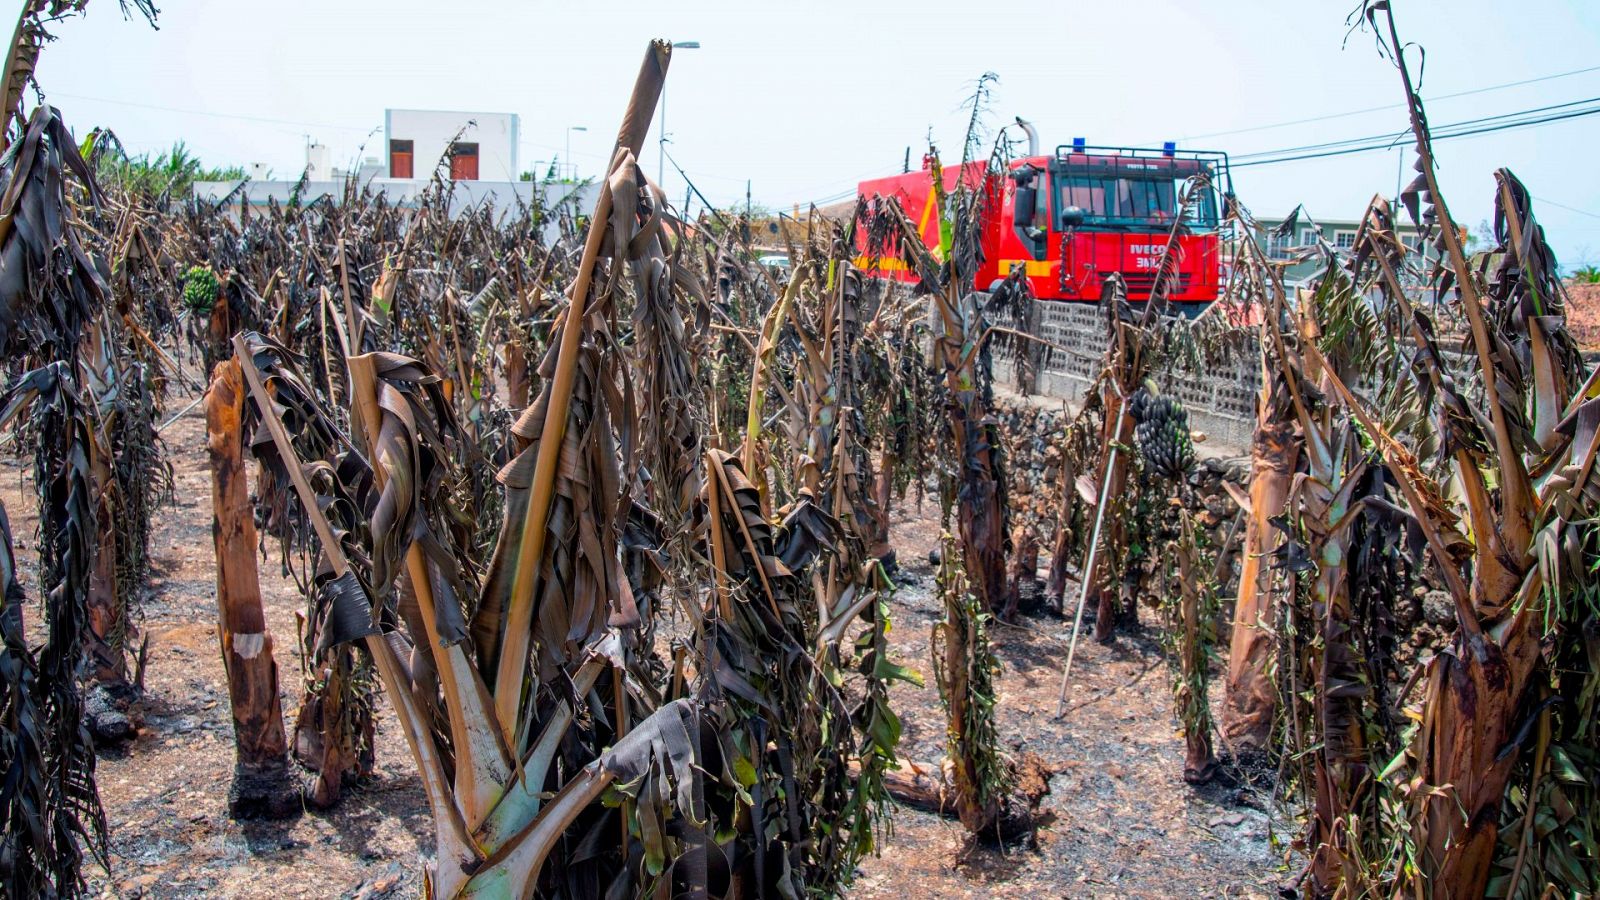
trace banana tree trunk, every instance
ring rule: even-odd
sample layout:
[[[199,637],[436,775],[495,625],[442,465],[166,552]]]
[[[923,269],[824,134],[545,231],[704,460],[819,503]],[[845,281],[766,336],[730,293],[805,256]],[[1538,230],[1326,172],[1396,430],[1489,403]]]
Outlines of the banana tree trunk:
[[[1225,741],[1237,748],[1265,749],[1269,744],[1277,695],[1268,671],[1272,653],[1274,618],[1271,569],[1267,557],[1278,545],[1281,537],[1269,520],[1283,513],[1300,453],[1301,440],[1286,417],[1271,421],[1266,418],[1267,401],[1264,396],[1258,403],[1262,411],[1252,443],[1250,501],[1233,623],[1221,727]]]
[[[125,642],[120,637],[129,627],[126,600],[117,596],[117,555],[115,523],[105,516],[106,510],[102,504],[99,533],[86,601],[89,623],[89,633],[86,639],[90,677],[101,686],[125,685],[127,681]],[[100,497],[106,496],[112,477],[108,460],[98,459],[90,466]]]
[[[1499,644],[1487,637],[1478,641],[1459,633],[1451,650],[1435,656],[1427,674],[1426,716],[1416,743],[1419,781],[1424,785],[1441,786],[1425,799],[1418,826],[1426,844],[1418,867],[1434,890],[1434,900],[1464,900],[1483,896],[1497,850],[1502,804],[1519,755],[1502,751],[1518,738],[1519,727],[1527,718],[1523,704],[1540,649],[1527,614],[1516,618]]]
[[[530,367],[526,352],[520,343],[512,342],[505,345],[505,378],[507,386],[508,404],[513,410],[521,410],[529,404],[531,395]]]
[[[230,814],[236,818],[282,818],[299,810],[298,793],[289,774],[286,739],[272,637],[267,627],[260,592],[256,559],[257,538],[246,483],[241,425],[246,392],[238,363],[231,360],[218,364],[206,397],[207,445],[211,465],[213,504],[213,536],[217,566],[216,584],[221,648],[228,684],[235,735],[236,765],[229,797]]]
[[[877,516],[874,521],[874,530],[870,537],[871,552],[875,558],[879,558],[892,573],[896,567],[896,554],[890,541],[894,472],[899,458],[886,445],[881,453],[879,470],[876,474],[874,486]]]
[[[1105,400],[1106,415],[1102,444],[1107,450],[1101,465],[1102,481],[1106,488],[1099,502],[1117,505],[1127,490],[1129,454],[1108,452],[1116,435],[1132,435],[1132,418],[1127,414],[1125,401],[1107,386]],[[1114,569],[1116,554],[1103,552],[1094,555],[1095,563],[1088,575],[1097,611],[1093,638],[1099,642],[1109,641],[1119,618],[1119,599],[1123,573]],[[1108,513],[1104,521],[1105,532],[1100,539],[1101,546],[1121,546],[1122,516]],[[1108,474],[1105,469],[1106,464],[1112,466]]]
[[[975,592],[987,611],[998,612],[1003,605],[1006,588],[1007,535],[1003,488],[997,476],[998,434],[978,386],[978,314],[970,299],[956,300],[954,288],[936,298],[936,310],[943,323],[937,345],[950,395],[948,414],[960,472],[956,502],[957,528],[967,572]]]
[[[1037,587],[1038,561],[1041,540],[1037,530],[1033,524],[1021,524],[1013,531],[1012,542],[1013,550],[1008,575],[1008,584],[1005,606],[1001,618],[1008,621],[1013,620],[1018,610],[1025,584],[1031,592]]]
[[[225,291],[219,290],[207,322],[207,338],[202,354],[205,371],[212,371],[216,365],[231,355],[231,338],[235,330],[228,297]]]
[[[122,412],[114,411],[99,417],[93,430],[89,467],[97,510],[96,546],[86,599],[89,627],[86,643],[90,676],[102,691],[111,690],[130,697],[126,651],[133,632],[128,613],[129,598],[119,594],[118,567],[121,558],[117,550],[119,524],[116,520],[116,498],[121,492],[116,480],[114,440],[109,422]],[[100,326],[92,326],[84,343],[89,354],[89,366],[113,380],[118,366],[111,360]],[[119,729],[109,732],[99,727],[98,717],[91,712],[91,728],[98,738],[109,737]]]
[[[1196,784],[1208,782],[1214,776],[1217,766],[1212,740],[1207,691],[1209,656],[1202,634],[1201,621],[1201,587],[1197,580],[1203,574],[1193,570],[1193,559],[1188,551],[1179,556],[1181,638],[1178,647],[1182,676],[1177,698],[1185,731],[1186,753],[1183,777],[1187,783]],[[1185,545],[1191,548],[1195,545],[1192,525],[1186,519],[1183,524]]]
[[[1064,610],[1064,597],[1075,527],[1074,513],[1079,507],[1076,482],[1078,475],[1071,452],[1063,452],[1060,480],[1061,492],[1059,511],[1057,517],[1046,591],[1058,610]]]
[[[1314,792],[1311,827],[1308,844],[1312,849],[1311,879],[1314,896],[1331,895],[1340,885],[1357,884],[1348,847],[1347,818],[1362,810],[1362,796],[1371,792],[1362,693],[1357,690],[1361,667],[1352,638],[1353,615],[1344,561],[1350,556],[1345,536],[1334,533],[1320,549],[1317,574],[1313,586],[1312,610],[1318,621],[1314,702],[1321,740],[1313,758]],[[1332,520],[1344,510],[1336,505],[1326,516]]]
[[[967,729],[971,714],[970,707],[974,702],[969,677],[975,652],[976,624],[966,617],[959,600],[947,600],[947,627],[951,633],[945,635],[942,664],[949,680],[947,687],[947,716],[951,739],[951,751],[948,762],[951,767],[951,795],[961,823],[973,834],[984,834],[993,826],[999,814],[998,803],[985,801],[984,776],[980,770],[975,738]]]

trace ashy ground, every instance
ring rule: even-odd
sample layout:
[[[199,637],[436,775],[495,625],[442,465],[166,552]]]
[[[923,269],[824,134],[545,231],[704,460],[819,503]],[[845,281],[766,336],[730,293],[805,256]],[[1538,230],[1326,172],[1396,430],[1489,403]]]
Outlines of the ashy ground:
[[[859,898],[986,897],[1269,897],[1285,877],[1280,839],[1292,825],[1272,816],[1270,799],[1251,789],[1217,785],[1196,791],[1182,781],[1183,741],[1173,717],[1168,669],[1157,642],[1135,634],[1109,646],[1080,642],[1064,718],[1054,718],[1069,623],[1049,613],[991,631],[1003,669],[998,681],[1001,737],[1018,753],[1031,750],[1053,771],[1036,846],[1001,850],[973,843],[955,820],[899,809],[879,855],[864,862],[851,894]],[[282,824],[230,821],[225,804],[232,771],[231,719],[218,645],[203,412],[196,406],[164,432],[175,465],[176,503],[161,512],[153,537],[154,580],[141,625],[150,641],[141,731],[132,744],[99,762],[98,780],[111,831],[110,872],[89,866],[92,893],[110,897],[378,897],[416,895],[420,855],[431,851],[431,826],[405,744],[386,708],[380,707],[376,774],[331,812],[311,812]],[[897,515],[896,548],[909,582],[895,595],[892,646],[900,660],[928,674],[929,629],[940,614],[926,553],[937,544],[937,517],[932,509]],[[280,576],[275,550],[262,561],[262,584],[283,683],[283,705],[291,723],[300,698],[296,613],[303,605],[294,584]],[[892,698],[905,722],[904,758],[932,763],[944,753],[944,718],[930,677],[928,686],[897,685]],[[11,514],[21,559],[32,561],[36,502],[24,468],[12,460],[0,474],[0,495]]]

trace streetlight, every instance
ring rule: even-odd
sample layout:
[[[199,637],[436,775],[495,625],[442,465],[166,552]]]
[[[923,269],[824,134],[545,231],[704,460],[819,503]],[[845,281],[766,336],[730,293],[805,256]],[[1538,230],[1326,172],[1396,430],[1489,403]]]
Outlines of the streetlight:
[[[566,129],[566,147],[564,159],[567,164],[571,166],[572,180],[576,183],[576,167],[571,159],[570,140],[572,131],[586,132],[588,129],[584,126],[572,126],[568,125]]]
[[[664,185],[665,146],[668,140],[665,128],[666,124],[666,86],[663,82],[661,97],[661,113],[659,131],[658,185]],[[669,45],[674,49],[682,49],[686,50],[699,49],[701,45],[698,41],[675,41]]]

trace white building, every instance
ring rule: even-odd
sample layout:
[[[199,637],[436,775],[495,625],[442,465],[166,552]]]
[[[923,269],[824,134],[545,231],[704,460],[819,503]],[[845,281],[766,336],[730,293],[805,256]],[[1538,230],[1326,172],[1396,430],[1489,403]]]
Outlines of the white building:
[[[309,143],[306,147],[306,177],[311,180],[326,180],[332,178],[334,174],[331,149],[326,145],[318,143]]]
[[[518,180],[520,173],[518,158],[519,118],[516,114],[433,110],[387,109],[385,113],[385,135],[388,154],[386,174],[393,179],[427,179],[442,160],[448,159],[450,177],[455,180],[513,182]]]
[[[290,177],[273,179],[263,165],[252,166],[250,178],[240,181],[194,183],[194,198],[203,202],[258,207],[272,203],[285,204],[298,194],[299,201],[307,204],[326,198],[339,203],[351,182],[385,196],[390,203],[403,208],[416,208],[439,163],[444,160],[452,182],[447,185],[451,215],[490,204],[503,217],[538,199],[551,214],[546,221],[545,240],[555,240],[557,215],[591,215],[599,193],[599,183],[521,182],[517,153],[520,120],[513,114],[388,109],[384,115],[388,159],[369,156],[344,168],[334,164],[331,148],[317,143],[306,144],[306,168]]]

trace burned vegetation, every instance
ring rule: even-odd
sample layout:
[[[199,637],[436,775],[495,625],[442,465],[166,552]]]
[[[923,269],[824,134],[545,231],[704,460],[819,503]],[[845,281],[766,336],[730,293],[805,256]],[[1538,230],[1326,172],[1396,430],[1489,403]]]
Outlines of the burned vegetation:
[[[912,222],[896,196],[861,196],[851,214],[790,226],[786,269],[759,265],[746,228],[716,212],[687,221],[637,161],[673,59],[668,42],[646,48],[593,210],[532,204],[455,209],[446,166],[412,208],[351,182],[340,196],[252,206],[237,195],[211,204],[111,178],[123,150],[106,132],[76,143],[53,106],[22,110],[46,26],[83,4],[27,4],[11,55],[0,179],[0,422],[36,496],[37,536],[14,534],[0,507],[0,878],[8,896],[78,896],[109,858],[95,762],[141,731],[152,524],[173,490],[164,426],[198,407],[204,417],[218,640],[231,720],[232,790],[214,801],[240,820],[316,815],[345,803],[373,774],[380,718],[401,735],[425,805],[429,854],[414,879],[426,897],[836,896],[891,842],[897,804],[959,820],[973,852],[1029,853],[1056,769],[1005,727],[999,631],[1051,627],[1064,716],[1082,629],[1101,641],[1157,639],[1184,743],[1169,790],[1253,792],[1295,830],[1270,881],[1297,896],[1577,897],[1598,891],[1596,725],[1600,384],[1565,326],[1566,292],[1528,191],[1511,171],[1493,172],[1494,244],[1469,255],[1439,187],[1425,110],[1387,2],[1368,2],[1357,18],[1397,71],[1412,127],[1417,172],[1398,209],[1375,198],[1351,247],[1306,247],[1319,275],[1290,291],[1240,199],[1227,194],[1222,224],[1232,262],[1219,300],[1195,319],[1177,315],[1185,232],[1218,172],[1190,177],[1139,299],[1115,276],[1094,307],[1105,340],[1089,350],[1042,338],[1025,268],[972,291],[1010,146],[977,141],[989,77],[980,80],[962,161],[946,170],[930,147],[933,233]],[[1171,380],[1242,359],[1262,373],[1250,457],[1231,465],[1205,456]],[[1052,353],[1092,354],[1093,385],[1076,409],[1041,412],[995,375],[1002,362],[1028,387]],[[896,694],[927,680],[937,692],[936,758],[912,759]],[[919,568],[932,583],[925,659],[898,653],[889,635]],[[931,567],[898,552],[897,524],[928,496],[941,511]],[[298,634],[271,633],[261,575],[276,568],[298,591]],[[1423,229],[1420,249],[1396,236],[1401,215]],[[872,277],[891,258],[909,277]]]

